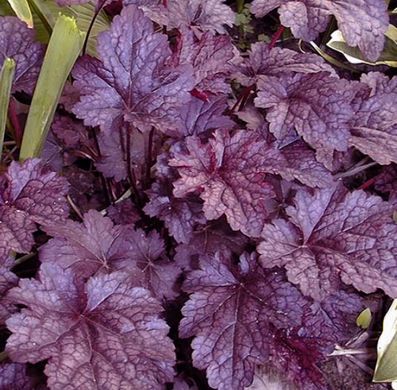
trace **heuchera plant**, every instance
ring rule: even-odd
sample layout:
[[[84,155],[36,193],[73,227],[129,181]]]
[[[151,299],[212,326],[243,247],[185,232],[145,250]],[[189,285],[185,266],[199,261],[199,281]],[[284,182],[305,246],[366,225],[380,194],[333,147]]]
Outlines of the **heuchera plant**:
[[[253,28],[266,33],[279,28],[271,44],[249,37],[250,50],[242,51],[238,28],[232,27],[241,2],[214,0],[129,0],[119,1],[57,0],[59,6],[93,3],[97,12],[104,7],[112,21],[108,30],[97,36],[97,57],[81,54],[65,88],[41,157],[18,162],[19,139],[15,138],[15,126],[22,126],[46,49],[24,23],[11,16],[0,17],[0,67],[8,56],[17,62],[0,181],[0,315],[1,337],[0,390],[23,389],[80,390],[205,390],[284,389],[307,390],[387,388],[381,384],[369,384],[376,335],[387,299],[397,298],[397,225],[393,218],[397,196],[397,78],[371,66],[332,66],[299,41],[323,40],[336,23],[348,45],[358,47],[367,60],[375,62],[383,49],[389,16],[385,0],[255,0],[249,5],[255,17]],[[366,307],[372,311],[372,322],[362,330],[355,321]],[[276,42],[284,28],[290,28],[290,39]]]

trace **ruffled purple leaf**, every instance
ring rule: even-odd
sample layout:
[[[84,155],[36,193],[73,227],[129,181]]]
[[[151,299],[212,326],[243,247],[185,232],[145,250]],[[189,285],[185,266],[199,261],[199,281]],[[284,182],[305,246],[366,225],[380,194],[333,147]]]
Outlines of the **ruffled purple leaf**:
[[[384,168],[380,175],[375,178],[375,187],[377,190],[387,194],[389,196],[389,200],[397,200],[397,169],[396,165],[392,164]]]
[[[279,174],[287,180],[297,179],[308,185],[321,186],[327,186],[333,181],[325,169],[315,162],[310,151],[300,147],[286,151],[287,158],[273,145],[267,143],[259,132],[237,131],[234,136],[230,136],[228,132],[217,130],[214,137],[207,144],[203,144],[198,137],[189,137],[186,142],[188,154],[182,151],[175,153],[175,157],[170,160],[170,165],[177,167],[181,178],[174,183],[174,196],[182,197],[191,192],[199,193],[204,202],[203,210],[206,218],[210,220],[218,218],[224,214],[233,230],[240,230],[246,235],[255,237],[259,235],[268,215],[267,204],[274,195],[273,186],[267,182],[266,174]],[[306,157],[298,165],[294,160],[294,156],[300,153]]]
[[[355,320],[357,316],[364,307],[362,298],[355,294],[343,290],[321,302],[307,303],[304,307],[304,313],[300,327],[288,332],[283,329],[275,331],[272,338],[268,340],[271,356],[268,363],[263,366],[261,370],[257,370],[253,385],[248,389],[257,390],[266,390],[270,389],[281,390],[296,390],[300,389],[321,390],[328,390],[328,376],[318,368],[325,360],[328,354],[333,351],[336,343],[342,342],[357,331]]]
[[[296,332],[288,333],[283,330],[279,330],[274,332],[273,338],[269,341],[270,355],[270,367],[280,373],[284,379],[292,383],[296,386],[294,390],[302,389],[309,390],[328,390],[329,388],[326,383],[326,379],[317,366],[318,363],[324,361],[324,357],[319,348],[319,340],[315,339],[309,339],[299,336]]]
[[[120,202],[110,206],[107,209],[107,216],[112,219],[112,221],[116,224],[124,225],[133,224],[139,220],[140,216],[138,211],[135,206],[130,199],[125,199]]]
[[[370,61],[376,61],[380,54],[384,46],[385,39],[384,34],[388,28],[389,20],[386,2],[374,0],[254,0],[251,7],[251,11],[258,17],[265,15],[274,9],[279,7],[280,20],[283,25],[290,28],[295,37],[301,39],[308,41],[315,40],[321,32],[325,31],[330,19],[330,15],[335,16],[339,27],[348,45],[353,46],[357,46]]]
[[[361,81],[369,87],[366,96],[359,95],[355,102],[356,111],[351,124],[351,135],[350,144],[369,156],[380,164],[387,165],[392,162],[397,163],[397,111],[394,103],[397,99],[397,77],[390,79],[383,74],[374,72],[362,76]]]
[[[277,77],[291,73],[316,73],[326,71],[333,75],[335,72],[332,67],[325,62],[320,56],[306,53],[301,53],[288,49],[275,47],[271,49],[265,43],[260,42],[252,44],[249,55],[243,63],[236,67],[236,71],[234,77],[238,82],[245,86],[250,86],[256,83],[260,76],[273,76]]]
[[[32,377],[28,376],[26,370],[27,368],[25,364],[15,363],[3,363],[0,367],[0,390],[40,390],[39,387],[34,386],[34,382]],[[44,386],[40,389],[47,389]]]
[[[19,286],[10,291],[9,298],[26,307],[21,312],[10,317],[6,323],[12,333],[7,342],[6,351],[13,361],[35,363],[42,360],[49,359],[45,369],[49,387],[55,390],[67,388],[75,389],[120,388],[140,388],[161,389],[164,382],[172,381],[175,358],[173,344],[167,336],[169,329],[165,322],[158,317],[163,308],[146,289],[136,287],[126,280],[125,274],[118,272],[91,278],[84,285],[76,281],[71,270],[64,270],[55,264],[43,264],[39,274],[39,280],[25,279],[20,281]]]
[[[178,129],[167,131],[167,134],[175,138],[182,138],[187,136],[196,135],[207,134],[212,130],[218,128],[229,129],[235,127],[235,122],[233,121],[227,116],[223,114],[228,107],[226,97],[210,97],[207,102],[193,97],[189,103],[180,108],[178,116]]]
[[[152,232],[147,235],[141,230],[135,230],[130,226],[114,225],[111,219],[102,216],[99,212],[92,210],[85,214],[83,224],[68,220],[66,224],[54,224],[46,228],[46,232],[54,237],[48,243],[41,247],[40,258],[43,263],[54,263],[65,269],[72,269],[75,274],[84,278],[94,275],[117,271],[124,271],[136,286],[142,286],[149,289],[154,295],[160,297],[173,298],[175,294],[173,286],[180,272],[180,268],[166,257],[164,243],[156,232]]]
[[[66,197],[68,185],[65,179],[48,170],[39,159],[30,159],[21,164],[12,161],[0,184],[0,248],[4,248],[8,251],[12,250],[25,253],[30,250],[34,242],[32,234],[36,229],[36,223],[44,225],[50,222],[65,220],[68,214],[68,208]]]
[[[176,28],[182,30],[188,28],[193,30],[198,35],[203,32],[208,31],[213,33],[217,32],[221,34],[226,33],[225,26],[232,27],[235,19],[235,15],[231,8],[224,3],[224,0],[175,0],[167,2],[167,7],[160,2],[155,0],[123,0],[124,5],[135,4],[141,7],[145,14],[157,23],[161,25],[166,25],[169,29]]]
[[[129,163],[133,170],[136,168],[141,167],[145,160],[145,145],[144,147],[145,140],[144,135],[136,129],[126,129],[118,132],[100,132],[97,138],[100,151],[100,155],[95,163],[96,168],[106,177],[113,178],[117,181],[120,181],[128,177],[127,160],[127,149],[129,146],[130,152],[130,161]],[[129,138],[133,141],[128,144],[126,131],[130,132]]]
[[[188,153],[176,153],[174,158],[169,161],[170,165],[177,167],[181,178],[174,183],[174,196],[183,197],[190,192],[198,192],[204,203],[203,210],[207,219],[212,220],[226,214],[229,223],[233,230],[240,230],[245,234],[255,237],[259,235],[267,217],[266,208],[266,201],[273,196],[272,187],[266,183],[265,174],[268,170],[263,167],[269,156],[263,148],[265,145],[247,132],[241,131],[232,138],[227,132],[217,131],[214,138],[210,139],[209,143],[203,144],[198,137],[189,137],[186,142]]]
[[[0,326],[4,325],[5,321],[10,315],[12,313],[16,311],[15,307],[9,299],[7,299],[6,295],[9,290],[17,285],[18,281],[18,277],[11,271],[11,269],[15,262],[10,258],[0,254]],[[0,387],[1,390],[1,384]]]
[[[192,342],[193,352],[193,364],[200,369],[206,369],[209,385],[220,390],[233,389],[240,390],[252,383],[255,366],[266,362],[269,357],[269,341],[273,336],[274,329],[287,329],[299,326],[303,313],[304,300],[297,289],[283,279],[282,273],[267,273],[260,268],[254,256],[243,255],[237,268],[228,256],[219,254],[212,258],[201,258],[200,269],[189,274],[184,285],[185,291],[191,294],[189,300],[182,309],[183,317],[180,326],[180,337],[195,337]]]
[[[280,173],[283,178],[289,180],[293,180],[295,179],[310,187],[314,187],[325,188],[331,186],[333,182],[332,174],[321,164],[315,159],[315,153],[302,142],[299,141],[281,149],[281,152],[286,161],[283,166],[279,166]]]
[[[235,255],[240,256],[243,252],[249,241],[246,236],[238,232],[232,231],[228,224],[223,219],[197,227],[188,243],[178,245],[176,248],[175,260],[183,269],[187,270],[196,269],[198,265],[199,258],[203,256],[212,256],[219,252],[231,252]]]
[[[80,60],[74,68],[73,76],[76,80],[74,84],[81,92],[80,102],[74,106],[73,112],[89,126],[99,126],[105,131],[119,126],[126,121],[131,126],[147,131],[151,126],[160,127],[172,127],[177,108],[191,100],[189,92],[194,87],[194,81],[191,75],[191,69],[188,65],[172,69],[168,68],[164,65],[171,54],[166,35],[155,33],[152,22],[143,15],[142,11],[131,5],[123,9],[120,15],[115,17],[110,30],[101,34],[98,38],[98,45],[97,50],[101,61],[87,57]]]
[[[259,92],[255,102],[256,106],[268,109],[266,118],[270,123],[270,130],[280,142],[292,135],[295,130],[311,146],[316,150],[318,160],[330,168],[332,167],[332,159],[334,151],[346,152],[348,148],[350,135],[348,123],[352,118],[354,113],[351,104],[355,94],[355,85],[351,85],[348,81],[329,76],[328,73],[321,72],[316,74],[275,77],[261,76],[258,84]]]
[[[393,206],[383,201],[380,197],[366,195],[363,191],[347,192],[340,187],[321,190],[316,190],[313,195],[304,190],[298,191],[295,200],[295,206],[286,208],[290,220],[275,219],[272,223],[265,226],[262,233],[263,240],[258,247],[261,262],[264,267],[282,266],[286,268],[288,279],[299,286],[303,293],[318,300],[325,297],[341,288],[341,281],[352,285],[357,289],[366,293],[374,292],[379,287],[392,297],[397,297],[397,253],[396,236],[397,226],[392,220]]]
[[[174,53],[171,63],[174,66],[186,64],[190,64],[193,68],[193,73],[195,80],[195,88],[206,93],[223,94],[231,92],[230,83],[228,83],[228,79],[232,71],[232,61],[235,56],[234,48],[229,37],[225,35],[215,36],[208,32],[204,33],[198,40],[192,32],[186,31],[179,35],[178,50]]]
[[[42,45],[35,41],[35,31],[28,28],[27,25],[15,17],[0,17],[0,69],[6,57],[11,58],[16,62],[16,69],[12,87],[12,91],[23,91],[29,93],[33,93],[40,69],[44,52]]]
[[[173,236],[178,243],[187,243],[191,238],[193,233],[194,227],[200,224],[204,224],[206,220],[202,211],[202,204],[199,199],[195,199],[194,197],[181,199],[175,197],[172,193],[172,189],[169,183],[165,181],[154,183],[148,192],[149,198],[149,202],[145,205],[144,210],[146,214],[152,217],[156,217],[163,221],[171,236]]]

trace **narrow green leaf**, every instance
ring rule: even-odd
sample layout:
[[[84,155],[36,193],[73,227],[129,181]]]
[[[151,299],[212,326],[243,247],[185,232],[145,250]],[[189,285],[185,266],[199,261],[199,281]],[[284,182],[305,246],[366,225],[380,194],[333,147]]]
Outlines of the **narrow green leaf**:
[[[14,11],[18,18],[27,24],[29,28],[33,28],[33,17],[28,3],[27,0],[8,0],[8,2]]]
[[[36,157],[40,155],[45,140],[50,126],[66,80],[80,52],[84,41],[85,34],[78,29],[75,19],[64,15],[60,15],[55,25],[47,50],[33,97],[25,128],[20,154],[20,159],[23,160],[30,157]]]
[[[396,362],[397,352],[397,300],[394,300],[384,318],[383,325],[383,329],[378,341],[377,350],[377,354],[378,354],[373,381],[376,382],[389,382],[397,380],[397,366]]]
[[[11,92],[12,82],[14,77],[15,69],[16,64],[14,60],[7,57],[4,61],[2,68],[0,72],[0,161],[3,147],[7,118],[8,109],[10,96]]]

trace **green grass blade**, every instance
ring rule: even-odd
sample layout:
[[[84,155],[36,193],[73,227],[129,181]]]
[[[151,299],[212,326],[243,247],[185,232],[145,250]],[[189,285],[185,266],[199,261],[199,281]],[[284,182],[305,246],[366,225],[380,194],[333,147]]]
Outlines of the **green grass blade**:
[[[49,33],[54,26],[59,13],[75,18],[78,28],[83,32],[87,32],[91,22],[95,14],[95,6],[94,2],[89,2],[85,4],[61,7],[57,5],[56,0],[28,0],[33,13],[34,22],[38,40],[44,43],[48,42]],[[96,18],[88,40],[87,53],[92,56],[96,56],[96,38],[101,32],[109,29],[110,21],[105,12],[101,10]],[[0,6],[0,13],[1,11],[1,4]]]
[[[2,152],[6,126],[9,101],[11,92],[12,82],[14,77],[15,69],[16,64],[14,60],[9,58],[5,58],[2,68],[0,72],[0,161]]]
[[[27,24],[29,28],[33,28],[33,17],[28,3],[27,0],[8,0],[8,2],[14,11],[18,18]]]
[[[66,80],[81,50],[84,40],[85,34],[78,29],[75,19],[64,15],[60,15],[55,25],[45,56],[33,97],[25,128],[20,154],[20,159],[23,160],[32,157],[36,157],[40,155],[58,103]]]

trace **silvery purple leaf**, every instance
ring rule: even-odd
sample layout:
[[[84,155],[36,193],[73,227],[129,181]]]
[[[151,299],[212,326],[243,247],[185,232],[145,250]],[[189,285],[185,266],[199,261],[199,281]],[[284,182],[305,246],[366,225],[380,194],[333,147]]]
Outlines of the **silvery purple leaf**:
[[[392,218],[393,206],[376,196],[371,196],[360,190],[349,193],[341,187],[317,190],[312,194],[304,190],[297,191],[295,205],[287,208],[287,213],[291,220],[276,219],[270,224],[265,225],[262,234],[263,241],[259,244],[260,261],[264,267],[282,266],[286,268],[288,279],[299,286],[304,294],[320,300],[341,288],[341,282],[352,285],[358,290],[370,293],[381,287],[391,297],[397,297],[397,246],[395,240],[397,227]]]
[[[173,366],[175,362],[174,346],[167,336],[169,329],[165,322],[158,315],[163,310],[158,301],[152,297],[148,290],[136,287],[126,280],[126,275],[119,272],[92,277],[85,283],[76,280],[71,270],[65,270],[55,264],[42,264],[38,280],[26,279],[21,280],[19,286],[10,291],[8,297],[16,303],[24,305],[25,309],[7,319],[7,326],[12,333],[7,342],[6,351],[13,361],[34,363],[48,359],[45,369],[49,387],[54,390],[83,388],[89,390],[112,387],[119,388],[134,388],[161,389],[164,383],[172,380],[174,375]]]
[[[42,45],[35,41],[35,31],[28,28],[27,25],[15,17],[0,17],[0,69],[6,57],[11,58],[16,62],[16,69],[12,89],[14,91],[23,91],[29,93],[33,93],[40,69],[44,52]]]
[[[171,53],[166,35],[155,33],[152,22],[135,6],[131,5],[123,9],[120,15],[115,17],[110,30],[102,33],[98,38],[98,51],[101,61],[88,57],[82,58],[75,67],[73,73],[75,80],[74,86],[78,88],[81,94],[80,101],[73,107],[73,112],[89,126],[100,126],[102,130],[108,131],[126,122],[131,126],[145,131],[154,126],[161,130],[164,126],[172,127],[176,109],[190,100],[189,92],[194,86],[194,81],[191,74],[191,67],[187,65],[172,69],[165,66],[167,60]]]

